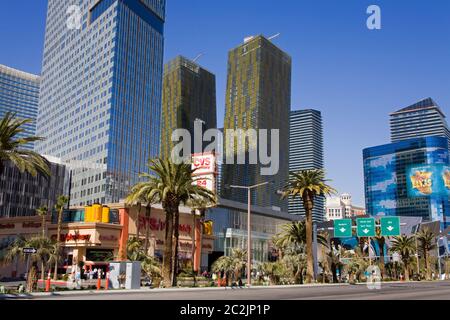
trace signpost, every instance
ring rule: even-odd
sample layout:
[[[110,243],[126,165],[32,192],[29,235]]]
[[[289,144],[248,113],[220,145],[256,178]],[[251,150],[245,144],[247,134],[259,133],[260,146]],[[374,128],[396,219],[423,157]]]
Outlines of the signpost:
[[[348,238],[352,237],[352,220],[350,219],[341,219],[337,220],[334,220],[334,237],[337,238]]]
[[[374,218],[359,218],[361,219],[357,219],[357,236],[360,237],[376,237],[375,220]]]
[[[401,235],[400,222],[400,218],[398,217],[384,217],[380,218],[381,231],[381,235],[384,236],[399,236]]]

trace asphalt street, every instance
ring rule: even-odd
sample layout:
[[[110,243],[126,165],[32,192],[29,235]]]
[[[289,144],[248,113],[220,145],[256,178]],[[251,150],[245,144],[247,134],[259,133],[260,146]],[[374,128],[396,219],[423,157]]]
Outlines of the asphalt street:
[[[381,289],[370,290],[366,285],[344,285],[296,287],[269,288],[257,287],[246,289],[229,289],[231,288],[179,290],[178,289],[166,290],[154,290],[148,289],[137,292],[103,293],[98,294],[94,292],[89,294],[80,295],[76,294],[55,294],[51,296],[38,296],[30,297],[27,299],[40,300],[47,300],[51,299],[56,300],[450,300],[450,281],[440,282],[398,283],[382,284]]]

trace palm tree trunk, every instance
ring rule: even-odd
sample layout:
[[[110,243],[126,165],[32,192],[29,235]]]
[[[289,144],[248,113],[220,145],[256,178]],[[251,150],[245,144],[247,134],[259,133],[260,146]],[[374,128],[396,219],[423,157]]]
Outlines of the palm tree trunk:
[[[311,283],[314,278],[313,254],[312,241],[312,217],[313,201],[310,195],[306,194],[303,200],[303,204],[305,209],[306,219],[306,245],[307,263],[306,282]]]
[[[206,213],[205,209],[202,209],[201,212],[200,230],[200,243],[198,244],[196,244],[200,246],[200,260],[199,271],[197,272],[201,272],[202,251],[203,249],[203,242],[204,228],[204,224],[201,222],[204,220]]]
[[[380,251],[380,259],[381,271],[381,275],[382,279],[384,279],[386,275],[385,269],[385,265],[384,248],[385,241],[384,237],[382,238],[380,238],[378,242]]]
[[[45,214],[42,218],[42,236],[44,239],[45,235],[45,227],[46,217]]]
[[[195,256],[196,246],[199,244],[196,244],[195,234],[196,226],[196,217],[195,210],[192,210],[193,220],[192,239],[192,250],[191,261],[193,274],[195,272],[194,268],[195,264]]]
[[[149,239],[150,220],[151,212],[151,206],[149,205],[147,205],[146,210],[146,222],[145,226],[146,226],[145,234],[144,251],[146,255],[148,255]]]
[[[404,270],[405,278],[404,276],[405,281],[407,281],[408,283],[409,279],[409,264],[405,263],[404,264]]]
[[[62,221],[62,217],[63,209],[61,209],[58,213],[57,232],[56,248],[55,257],[55,264],[54,277],[53,277],[55,281],[57,280],[58,272],[58,265],[60,246],[61,227]]]
[[[174,225],[173,229],[174,233],[174,241],[173,256],[172,261],[173,259],[172,280],[172,286],[177,286],[178,265],[178,257],[179,237],[179,211],[177,206],[174,217]]]
[[[425,265],[427,270],[426,271],[427,280],[431,280],[431,268],[429,259],[428,254],[428,250],[424,248],[423,253],[424,251],[424,255]]]
[[[172,285],[171,279],[172,271],[172,262],[173,240],[173,208],[169,207],[165,207],[166,220],[165,231],[165,236],[164,251],[162,267],[162,276],[164,283],[164,287],[171,287]]]
[[[44,261],[41,261],[41,279],[43,282],[44,284],[45,278],[45,266]]]

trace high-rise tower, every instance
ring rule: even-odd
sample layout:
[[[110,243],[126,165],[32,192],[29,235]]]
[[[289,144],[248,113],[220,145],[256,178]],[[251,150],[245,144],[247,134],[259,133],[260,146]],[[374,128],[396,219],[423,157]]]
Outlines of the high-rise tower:
[[[48,6],[40,101],[37,128],[38,135],[47,137],[47,141],[37,144],[36,151],[61,158],[72,172],[71,205],[83,205],[99,202],[105,203],[116,202],[124,198],[134,183],[138,181],[138,174],[146,170],[147,159],[158,156],[160,147],[160,129],[165,7],[165,0],[49,0]]]
[[[191,149],[192,153],[199,153],[204,150],[195,150],[194,145],[194,124],[196,120],[201,120],[203,124],[202,127],[203,131],[217,127],[216,108],[216,88],[215,75],[200,66],[196,63],[182,56],[178,56],[166,64],[164,68],[163,86],[162,113],[161,156],[168,159],[171,155],[174,144],[171,139],[174,129],[187,129],[191,135]]]
[[[324,169],[323,134],[322,117],[320,111],[308,109],[309,110],[303,110],[291,111],[290,116],[289,171],[296,172],[303,170],[318,169]],[[319,222],[324,220],[325,208],[324,209],[325,197],[316,197],[313,212],[313,220]],[[294,199],[289,199],[289,214],[305,215],[305,211],[301,199],[297,197]]]
[[[23,125],[24,132],[17,137],[32,136],[36,135],[36,121],[38,109],[40,82],[40,77],[35,75],[20,71],[0,64],[0,118],[3,118],[7,112],[14,113],[16,117],[23,119],[29,119],[33,121]],[[29,149],[33,149],[34,145],[32,142],[24,146]]]
[[[450,132],[444,114],[434,100],[430,98],[427,98],[391,114],[390,122],[391,132],[391,142],[397,142],[414,138],[434,136],[439,136],[447,138],[450,147]]]
[[[224,122],[225,148],[225,155],[237,157],[238,153],[237,149],[231,147],[231,139],[227,139],[227,130],[234,129],[256,129],[279,130],[279,170],[277,174],[270,176],[265,176],[261,174],[262,163],[250,164],[248,154],[255,145],[246,145],[245,151],[247,158],[246,164],[231,164],[227,163],[223,164],[222,197],[241,202],[247,202],[247,192],[243,190],[226,188],[230,185],[239,185],[248,186],[269,181],[275,182],[258,189],[252,193],[252,203],[264,207],[277,207],[287,212],[287,201],[282,201],[277,193],[284,185],[288,177],[289,155],[289,118],[291,95],[291,57],[276,46],[269,40],[262,36],[247,38],[243,44],[229,52],[228,63],[228,72],[226,96],[226,113]],[[270,139],[268,149],[271,150]]]

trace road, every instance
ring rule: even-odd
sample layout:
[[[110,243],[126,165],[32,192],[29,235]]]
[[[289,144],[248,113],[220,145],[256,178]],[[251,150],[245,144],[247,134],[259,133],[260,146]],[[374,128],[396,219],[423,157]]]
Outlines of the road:
[[[113,300],[450,300],[450,282],[439,282],[401,283],[382,284],[381,290],[370,290],[364,285],[344,285],[299,287],[267,288],[235,289],[193,289],[188,291],[176,290],[178,289],[164,291],[156,290],[145,290],[135,293],[117,293],[74,295],[58,295],[39,297],[33,297],[34,300],[47,300],[51,299],[56,300]]]

